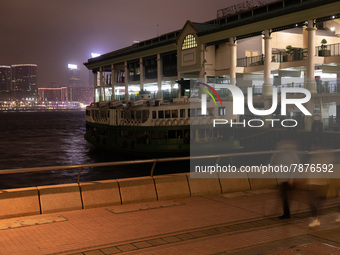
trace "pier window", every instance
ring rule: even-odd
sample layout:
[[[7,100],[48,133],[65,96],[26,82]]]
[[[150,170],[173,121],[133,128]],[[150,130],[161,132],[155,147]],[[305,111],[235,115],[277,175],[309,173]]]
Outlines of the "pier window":
[[[152,119],[157,119],[157,112],[156,111],[152,111]]]
[[[164,111],[158,111],[158,117],[159,119],[163,119],[164,117]]]
[[[129,80],[132,81],[139,81],[140,79],[140,72],[139,61],[136,61],[128,63],[129,76]]]
[[[116,82],[119,83],[124,83],[125,81],[125,71],[123,70],[119,70],[116,74]]]
[[[184,39],[182,46],[182,50],[191,49],[191,48],[195,48],[197,47],[197,43],[196,39],[193,34],[188,34],[190,35],[187,35]]]
[[[185,118],[186,114],[185,116],[185,109],[180,109],[180,116],[181,118]]]
[[[155,55],[154,57],[146,59],[143,60],[145,76],[146,79],[156,79],[157,77],[157,59]]]
[[[163,76],[167,77],[176,76],[177,76],[177,53],[172,53],[174,54],[164,55],[162,59],[163,72]]]
[[[226,113],[225,107],[219,107],[218,110],[218,114],[219,116],[223,116],[227,114]]]

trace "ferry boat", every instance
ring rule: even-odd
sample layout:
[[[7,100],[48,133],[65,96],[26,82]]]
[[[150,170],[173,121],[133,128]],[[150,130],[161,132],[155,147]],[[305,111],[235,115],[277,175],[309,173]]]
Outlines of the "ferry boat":
[[[140,155],[158,156],[190,155],[190,147],[192,153],[202,153],[206,154],[213,153],[223,150],[232,150],[237,148],[241,148],[239,142],[233,139],[233,129],[227,126],[213,128],[212,123],[212,119],[216,116],[225,118],[226,112],[225,108],[232,102],[225,102],[223,107],[209,107],[210,102],[208,102],[208,114],[204,116],[200,114],[201,108],[201,103],[199,98],[189,98],[185,96],[168,100],[158,99],[151,99],[150,92],[144,91],[140,91],[138,100],[125,102],[117,100],[104,102],[93,103],[86,108],[86,130],[85,139],[89,142],[97,147],[122,153],[132,153]]]

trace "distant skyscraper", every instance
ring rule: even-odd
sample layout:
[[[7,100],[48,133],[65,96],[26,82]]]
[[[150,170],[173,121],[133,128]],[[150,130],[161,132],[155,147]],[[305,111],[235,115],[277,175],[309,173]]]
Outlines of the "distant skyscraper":
[[[12,65],[12,89],[14,97],[14,98],[19,100],[24,99],[36,99],[37,97],[37,65],[35,64],[18,64],[16,65]]]
[[[10,66],[6,66],[2,65],[1,67],[0,65],[0,92],[10,92],[11,90],[11,68]]]
[[[73,91],[76,87],[77,88],[81,87],[81,84],[80,71],[77,66],[78,65],[72,64],[68,64],[68,69],[67,76],[69,91],[69,100],[71,101],[75,100],[73,98]]]
[[[69,64],[68,66],[68,70],[67,75],[68,83],[69,87],[80,87],[81,85],[80,71],[77,67],[77,65]]]

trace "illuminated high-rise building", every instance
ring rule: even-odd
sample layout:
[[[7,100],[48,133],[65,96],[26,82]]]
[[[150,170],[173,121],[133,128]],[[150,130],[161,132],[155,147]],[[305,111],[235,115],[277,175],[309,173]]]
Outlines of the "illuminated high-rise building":
[[[75,100],[73,98],[73,91],[76,87],[77,88],[81,87],[81,84],[80,71],[77,66],[78,65],[72,64],[68,64],[67,79],[69,91],[69,100],[71,101]]]
[[[10,66],[6,66],[2,65],[1,67],[0,65],[0,92],[10,92],[11,90],[11,68]]]
[[[13,96],[14,98],[19,100],[23,99],[28,100],[37,98],[37,65],[35,64],[15,64],[17,65],[12,65],[12,86]]]
[[[11,67],[9,66],[0,65],[0,100],[11,100]]]

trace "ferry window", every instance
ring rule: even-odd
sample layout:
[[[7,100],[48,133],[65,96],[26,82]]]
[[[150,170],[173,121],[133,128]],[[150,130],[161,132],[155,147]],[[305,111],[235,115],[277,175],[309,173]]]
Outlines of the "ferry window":
[[[226,114],[225,107],[219,107],[218,110],[218,115],[220,116],[224,116]]]
[[[205,129],[199,129],[198,134],[198,138],[205,138]]]
[[[213,136],[214,138],[218,137],[218,129],[214,128],[213,131]]]
[[[149,112],[148,110],[143,110],[142,113],[142,118],[141,118],[143,123],[147,121],[148,120]]]
[[[195,109],[188,109],[188,117],[195,117]]]
[[[153,130],[155,131],[152,131],[151,136],[153,139],[158,139],[162,138],[162,131],[157,130]]]
[[[197,108],[197,115],[198,117],[202,117],[203,116],[202,113],[201,108]]]
[[[185,118],[185,109],[180,109],[180,116],[181,118]]]
[[[169,130],[168,133],[168,138],[171,139],[181,139],[182,137],[182,130]]]
[[[178,110],[172,110],[172,118],[178,118]]]
[[[197,43],[196,39],[193,34],[188,34],[184,39],[182,46],[182,50],[188,49],[195,48],[197,47]]]
[[[212,108],[207,108],[207,115],[210,116],[214,116],[214,108],[210,107]]]
[[[164,117],[164,111],[158,111],[158,117],[159,119],[163,119]]]
[[[176,130],[169,130],[168,133],[168,138],[171,139],[176,139],[177,138],[176,135]]]
[[[141,119],[141,111],[136,111],[136,119]]]
[[[191,133],[190,136],[193,140],[194,139],[196,138],[196,130],[191,130],[190,133]]]
[[[166,110],[165,113],[165,118],[170,118],[170,110]]]
[[[152,111],[152,119],[156,119],[157,118],[157,114],[156,111]]]

